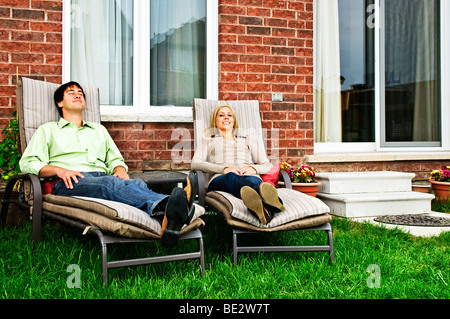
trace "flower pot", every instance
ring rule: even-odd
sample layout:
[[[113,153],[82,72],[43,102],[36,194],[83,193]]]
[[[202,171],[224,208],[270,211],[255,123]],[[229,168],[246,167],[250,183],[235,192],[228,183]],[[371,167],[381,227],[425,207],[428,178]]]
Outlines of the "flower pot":
[[[450,182],[442,182],[431,180],[428,181],[432,184],[432,188],[436,197],[441,200],[448,200],[448,198],[450,195]]]
[[[323,184],[320,182],[315,182],[311,183],[291,183],[292,185],[292,189],[306,194],[311,196],[316,197],[316,194],[318,190],[318,187]],[[285,183],[283,182],[279,182],[277,183],[281,186],[285,186]]]
[[[429,193],[430,191],[430,185],[417,184],[413,184],[412,187],[412,191],[423,193]]]

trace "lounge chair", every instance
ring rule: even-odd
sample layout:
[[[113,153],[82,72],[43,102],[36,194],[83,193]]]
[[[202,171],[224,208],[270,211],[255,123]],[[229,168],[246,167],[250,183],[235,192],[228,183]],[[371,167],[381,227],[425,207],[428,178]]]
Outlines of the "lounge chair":
[[[273,219],[266,225],[261,224],[258,218],[251,214],[241,200],[226,192],[215,191],[207,192],[206,185],[210,176],[204,172],[198,171],[199,179],[199,204],[218,212],[224,217],[227,224],[232,227],[233,239],[233,262],[237,263],[238,253],[251,252],[261,252],[323,251],[329,253],[329,259],[330,263],[334,261],[334,256],[332,230],[330,223],[329,207],[317,198],[289,189],[291,184],[286,172],[281,172],[286,183],[286,188],[279,188],[278,191],[286,210],[275,215]],[[194,149],[200,145],[205,131],[208,127],[211,114],[216,107],[222,105],[229,105],[235,112],[238,120],[240,132],[252,133],[259,142],[259,147],[265,147],[262,128],[258,101],[224,101],[200,99],[193,99],[194,127]],[[238,236],[242,234],[255,233],[270,233],[288,231],[326,231],[328,244],[315,246],[253,246],[247,247],[238,245]]]
[[[41,223],[44,218],[52,219],[64,224],[78,228],[84,233],[88,233],[96,236],[101,244],[103,284],[107,284],[108,274],[108,269],[114,268],[190,259],[199,259],[202,273],[205,271],[202,233],[199,228],[205,224],[200,217],[205,212],[204,208],[196,204],[194,217],[191,223],[182,229],[181,240],[192,239],[198,240],[198,251],[162,256],[143,257],[138,259],[108,261],[108,245],[113,244],[158,242],[161,237],[161,224],[143,211],[128,205],[112,201],[83,197],[76,197],[58,196],[51,194],[43,194],[42,182],[36,175],[24,174],[11,178],[6,187],[2,203],[0,223],[3,228],[6,224],[9,204],[14,202],[29,209],[31,215],[33,228],[33,244],[37,245],[41,238]],[[21,145],[23,152],[37,127],[46,122],[59,120],[59,116],[53,101],[53,94],[59,85],[27,78],[20,78],[17,89],[17,103]],[[99,90],[94,87],[83,87],[86,94],[86,108],[83,115],[85,121],[100,122]],[[13,187],[17,181],[22,181],[19,199],[13,198]]]

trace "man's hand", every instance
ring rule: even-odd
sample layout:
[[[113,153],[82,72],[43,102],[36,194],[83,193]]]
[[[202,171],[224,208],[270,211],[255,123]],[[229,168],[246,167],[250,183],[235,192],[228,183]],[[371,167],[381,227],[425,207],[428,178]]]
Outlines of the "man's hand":
[[[113,176],[120,177],[118,178],[125,179],[129,179],[129,175],[127,173],[124,167],[122,166],[118,166],[114,168],[114,171]]]
[[[47,177],[56,176],[62,180],[65,183],[66,187],[72,189],[73,187],[73,182],[78,183],[78,178],[84,178],[84,176],[78,171],[74,171],[55,166],[47,165],[42,168],[39,173],[39,177]]]
[[[73,183],[73,182],[77,183],[78,183],[78,181],[77,177],[81,178],[85,178],[84,177],[81,173],[82,172],[76,171],[68,170],[61,168],[61,172],[59,173],[57,173],[57,175],[65,184],[67,188],[73,189]]]

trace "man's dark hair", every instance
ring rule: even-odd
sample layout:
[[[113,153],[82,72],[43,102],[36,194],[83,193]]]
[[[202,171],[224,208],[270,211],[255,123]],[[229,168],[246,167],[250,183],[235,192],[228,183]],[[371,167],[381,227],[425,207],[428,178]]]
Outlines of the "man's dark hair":
[[[63,117],[62,108],[58,106],[58,103],[62,101],[64,98],[64,92],[65,92],[67,88],[76,87],[80,88],[83,94],[84,98],[86,98],[84,91],[80,84],[74,81],[71,81],[64,84],[63,84],[55,91],[54,96],[54,100],[57,110],[61,117]]]

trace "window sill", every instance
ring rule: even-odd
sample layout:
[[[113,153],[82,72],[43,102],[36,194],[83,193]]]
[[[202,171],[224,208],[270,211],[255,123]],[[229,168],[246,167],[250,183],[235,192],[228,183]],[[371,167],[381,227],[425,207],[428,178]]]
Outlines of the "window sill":
[[[355,162],[385,162],[408,161],[442,160],[450,160],[450,151],[438,151],[434,152],[419,152],[421,153],[413,152],[391,152],[369,153],[358,153],[336,154],[319,154],[306,156],[306,161],[312,164],[317,163],[332,163]]]
[[[152,107],[151,109],[143,112],[132,112],[121,109],[108,110],[107,108],[102,108],[101,113],[101,122],[136,122],[141,123],[145,122],[162,123],[193,123],[192,107],[177,107],[176,111],[173,107]]]

